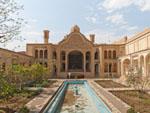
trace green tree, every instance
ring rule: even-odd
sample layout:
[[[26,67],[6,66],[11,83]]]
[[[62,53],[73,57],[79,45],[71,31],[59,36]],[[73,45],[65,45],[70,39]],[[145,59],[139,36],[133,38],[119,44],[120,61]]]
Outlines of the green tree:
[[[0,73],[0,99],[3,99],[5,103],[6,107],[10,108],[7,106],[8,99],[9,97],[14,95],[15,91],[15,89],[7,80],[6,75],[5,77],[4,73]]]
[[[34,79],[38,82],[40,82],[46,77],[47,73],[47,68],[46,68],[43,66],[37,63],[38,64],[33,64],[31,67],[31,72],[33,79]]]
[[[0,74],[0,98],[5,98],[13,95],[15,88],[9,83],[4,75]]]
[[[13,72],[10,74],[13,74],[11,75],[15,77],[15,81],[14,81],[17,87],[18,83],[19,83],[19,88],[21,91],[23,83],[25,83],[28,79],[29,74],[28,76],[29,72],[29,68],[25,67],[21,65],[13,65],[12,68],[11,72]]]

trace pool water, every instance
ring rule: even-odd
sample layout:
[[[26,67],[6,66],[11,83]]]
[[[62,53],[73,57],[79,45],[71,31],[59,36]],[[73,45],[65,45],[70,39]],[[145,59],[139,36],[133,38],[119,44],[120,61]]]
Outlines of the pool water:
[[[79,85],[75,84],[70,84],[68,87],[64,100],[60,113],[100,113],[93,101],[92,99],[88,93],[84,85],[80,84]]]

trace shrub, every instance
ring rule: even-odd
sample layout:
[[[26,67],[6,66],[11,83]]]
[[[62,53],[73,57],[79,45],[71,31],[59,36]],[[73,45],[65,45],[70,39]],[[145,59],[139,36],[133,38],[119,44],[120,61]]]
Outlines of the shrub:
[[[44,80],[41,85],[43,87],[47,87],[49,84],[47,80]]]
[[[0,113],[5,113],[5,111],[4,110],[0,110]]]
[[[131,108],[127,110],[127,113],[138,113],[132,108]]]
[[[42,90],[42,88],[41,90],[40,88],[36,90],[31,92],[29,96],[28,94],[28,98],[34,97],[40,94]]]
[[[26,106],[22,106],[24,107],[20,108],[19,113],[29,113],[30,111]]]

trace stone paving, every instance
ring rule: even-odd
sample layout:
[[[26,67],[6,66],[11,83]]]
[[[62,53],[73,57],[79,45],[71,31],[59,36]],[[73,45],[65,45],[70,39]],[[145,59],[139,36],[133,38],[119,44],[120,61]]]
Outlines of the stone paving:
[[[125,103],[121,100],[112,94],[102,87],[93,81],[90,80],[89,82],[90,86],[94,89],[97,94],[109,107],[112,111],[112,113],[126,113],[129,108],[131,107]]]
[[[40,113],[40,112],[45,106],[49,101],[51,98],[55,93],[62,83],[62,81],[60,81],[56,83],[55,84],[56,87],[50,88],[43,88],[43,91],[40,93],[42,94],[40,94],[26,104],[26,106],[30,111],[30,113]]]

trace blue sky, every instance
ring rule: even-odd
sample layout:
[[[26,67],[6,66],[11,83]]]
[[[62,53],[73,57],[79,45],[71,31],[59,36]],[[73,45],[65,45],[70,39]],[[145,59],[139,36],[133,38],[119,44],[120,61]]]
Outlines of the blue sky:
[[[109,43],[125,36],[131,36],[137,32],[144,30],[146,28],[150,27],[150,0],[19,0],[19,4],[20,3],[24,5],[24,10],[20,12],[28,23],[28,24],[24,26],[21,33],[22,37],[26,39],[25,41],[14,41],[7,44],[6,48],[18,51],[26,49],[26,43],[39,43],[43,42],[43,29],[50,29],[50,42],[55,43],[62,40],[65,35],[69,33],[72,26],[76,24],[80,27],[82,33],[84,33],[88,38],[88,34],[92,33],[96,34],[96,43]]]

